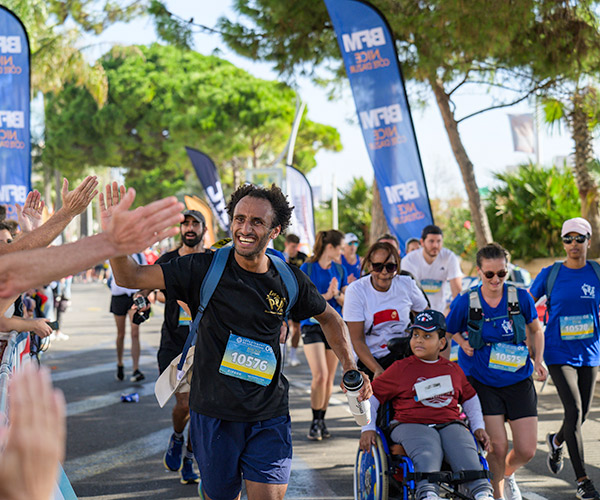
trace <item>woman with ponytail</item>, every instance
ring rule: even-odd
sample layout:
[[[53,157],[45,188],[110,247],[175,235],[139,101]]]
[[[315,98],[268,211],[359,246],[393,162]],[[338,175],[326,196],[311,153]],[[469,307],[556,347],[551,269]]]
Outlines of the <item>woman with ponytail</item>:
[[[301,321],[301,330],[305,354],[312,374],[311,391],[311,406],[313,414],[313,420],[309,429],[308,438],[312,440],[319,440],[330,437],[324,418],[331,394],[338,361],[326,340],[324,333],[316,320],[312,318]],[[341,315],[347,281],[347,275],[342,265],[337,263],[341,257],[344,234],[337,230],[321,231],[317,234],[312,256],[301,267],[331,306]]]

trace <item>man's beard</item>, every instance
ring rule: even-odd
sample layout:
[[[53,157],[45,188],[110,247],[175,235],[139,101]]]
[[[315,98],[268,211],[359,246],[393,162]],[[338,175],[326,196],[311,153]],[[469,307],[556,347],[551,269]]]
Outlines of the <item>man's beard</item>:
[[[182,243],[188,247],[192,248],[199,244],[202,238],[202,236],[198,235],[193,235],[196,236],[192,239],[188,239],[185,235],[183,236],[182,237]]]

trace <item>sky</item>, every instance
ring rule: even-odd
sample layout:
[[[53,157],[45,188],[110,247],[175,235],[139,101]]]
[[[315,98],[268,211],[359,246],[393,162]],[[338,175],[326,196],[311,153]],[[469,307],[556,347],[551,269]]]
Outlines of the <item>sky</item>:
[[[340,189],[348,187],[354,177],[363,177],[370,182],[373,178],[373,171],[358,122],[350,88],[346,85],[341,97],[333,101],[328,100],[325,89],[316,86],[307,79],[298,78],[299,95],[307,104],[309,119],[333,126],[340,132],[343,152],[320,152],[317,156],[317,166],[307,176],[313,186],[321,186],[324,197],[329,197],[333,183]],[[475,175],[480,188],[494,185],[494,173],[504,171],[511,166],[534,160],[534,156],[513,150],[508,114],[532,113],[533,106],[523,103],[517,106],[490,111],[469,119],[459,125],[459,130],[468,155],[475,167]],[[430,91],[424,107],[412,106],[412,114],[430,198],[466,197],[459,168],[454,158],[434,96]],[[141,18],[131,23],[112,26],[99,37],[84,40],[90,58],[96,58],[109,49],[111,44],[146,44],[158,41],[150,18]],[[213,28],[220,16],[238,19],[229,0],[214,2],[210,1],[168,0],[167,5],[170,11],[185,19],[193,18],[194,22]],[[216,34],[197,33],[194,37],[194,50],[207,55],[217,48],[220,56],[257,77],[265,79],[279,78],[269,64],[256,62],[239,56],[229,50]],[[567,157],[573,150],[573,145],[565,128],[554,127],[552,132],[544,125],[540,126],[541,164],[550,165],[555,157]],[[456,97],[457,118],[491,105],[492,98],[484,87],[473,86]],[[409,85],[408,96],[416,90]],[[200,144],[194,146],[203,149]]]

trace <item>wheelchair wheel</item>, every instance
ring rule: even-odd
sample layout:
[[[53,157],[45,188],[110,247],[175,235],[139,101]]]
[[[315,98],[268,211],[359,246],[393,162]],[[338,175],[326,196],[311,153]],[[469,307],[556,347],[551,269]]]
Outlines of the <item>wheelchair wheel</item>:
[[[357,455],[354,470],[354,500],[388,500],[389,485],[388,482],[388,461],[381,438],[377,434],[376,441],[376,445],[372,446],[370,451],[366,453],[359,449]]]

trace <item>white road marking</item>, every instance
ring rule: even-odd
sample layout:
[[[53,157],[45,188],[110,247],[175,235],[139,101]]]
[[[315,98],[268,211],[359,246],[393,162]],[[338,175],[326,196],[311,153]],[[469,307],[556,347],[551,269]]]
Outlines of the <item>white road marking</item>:
[[[111,371],[115,371],[116,367],[116,362],[110,362],[108,363],[93,365],[88,367],[52,373],[52,381],[56,382],[96,374],[100,372]],[[156,357],[145,355],[140,357],[140,365],[144,364],[145,365],[152,363],[156,364]],[[125,368],[131,367],[131,360],[125,362]]]

